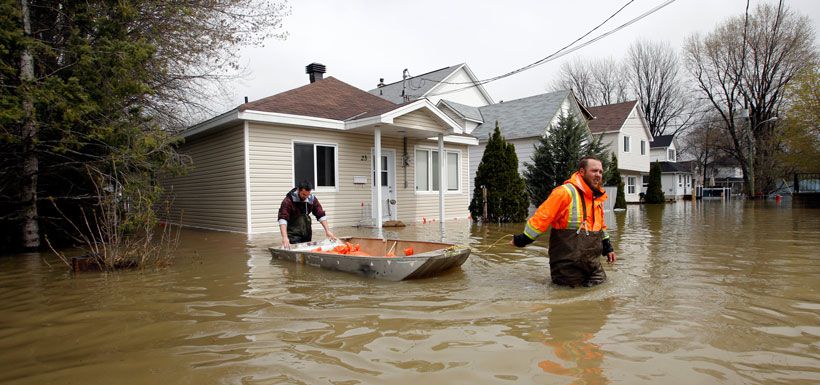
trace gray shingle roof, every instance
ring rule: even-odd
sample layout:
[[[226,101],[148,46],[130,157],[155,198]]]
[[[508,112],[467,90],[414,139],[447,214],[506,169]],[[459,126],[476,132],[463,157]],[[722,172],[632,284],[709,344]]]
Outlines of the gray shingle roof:
[[[653,141],[650,144],[650,148],[654,148],[667,147],[672,143],[674,136],[672,135],[664,135],[660,136],[655,136]]]
[[[688,173],[692,172],[687,168],[692,166],[688,163],[680,163],[665,161],[659,162],[661,167],[661,173]]]
[[[494,129],[497,120],[502,133],[506,140],[539,136],[544,134],[550,122],[558,112],[563,102],[570,94],[569,89],[550,93],[542,94],[515,100],[479,107],[483,122],[470,133],[481,141],[485,141]]]
[[[481,122],[482,121],[482,116],[480,112],[478,107],[470,106],[447,100],[442,99],[439,103],[447,106],[465,118]]]
[[[414,100],[421,97],[436,85],[464,64],[459,64],[453,66],[447,67],[420,75],[408,78],[406,82],[406,86],[405,93],[409,96],[409,100]],[[369,91],[367,92],[397,104],[406,102],[402,96],[402,81],[398,81]]]

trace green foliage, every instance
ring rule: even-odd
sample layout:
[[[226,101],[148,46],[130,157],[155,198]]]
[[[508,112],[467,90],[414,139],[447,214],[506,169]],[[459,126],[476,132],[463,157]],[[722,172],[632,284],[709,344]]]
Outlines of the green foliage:
[[[7,234],[18,233],[22,221],[19,200],[23,186],[33,186],[43,203],[39,208],[43,228],[51,231],[51,240],[61,233],[74,241],[80,232],[92,230],[82,222],[98,223],[117,217],[112,234],[132,234],[156,222],[154,207],[160,193],[159,174],[183,172],[185,161],[174,152],[175,130],[184,127],[183,113],[194,108],[214,80],[230,78],[229,70],[236,67],[238,46],[261,43],[266,37],[284,37],[274,32],[280,28],[282,16],[287,13],[283,3],[246,0],[168,2],[158,0],[134,1],[30,1],[29,8],[32,36],[24,33],[22,7],[15,1],[0,2],[0,235],[0,249],[20,242]],[[35,81],[22,81],[21,59],[27,51],[32,58]],[[24,178],[23,159],[31,159],[33,153],[36,160],[32,170],[33,178]],[[35,122],[34,138],[24,141],[22,127],[25,122]],[[34,117],[26,119],[23,100],[33,100]],[[23,146],[23,142],[34,143],[34,150]],[[100,214],[117,211],[117,215]]]
[[[574,116],[570,115],[561,115],[557,124],[553,125],[548,129],[547,134],[540,139],[532,156],[533,163],[525,163],[524,177],[530,201],[533,205],[538,206],[547,198],[552,190],[561,184],[578,169],[578,162],[582,157],[591,155],[601,159],[605,170],[609,167],[605,147],[601,141],[601,137],[591,137],[586,126]]]
[[[802,70],[787,86],[787,98],[789,102],[785,113],[785,117],[779,133],[779,138],[782,143],[782,151],[777,152],[778,160],[784,167],[786,171],[807,172],[820,172],[820,125],[816,122],[820,122],[820,65],[813,63]]]
[[[614,209],[626,209],[625,192],[625,186],[623,180],[619,181],[615,200]]]
[[[528,205],[525,193],[525,184],[518,172],[518,161],[514,145],[506,141],[502,135],[497,121],[496,126],[486,145],[481,161],[476,172],[473,196],[469,206],[469,211],[474,219],[480,218],[483,214],[483,199],[482,186],[487,187],[487,203],[488,221],[495,222],[523,222],[526,218]]]
[[[665,203],[665,197],[662,189],[661,174],[661,164],[657,161],[651,164],[648,184],[645,199],[645,203],[650,204]]]
[[[612,186],[614,185],[618,187],[615,199],[614,209],[625,209],[626,207],[624,184],[618,166],[618,162],[616,154],[613,152],[611,155],[611,159],[604,173],[604,184],[608,186]]]

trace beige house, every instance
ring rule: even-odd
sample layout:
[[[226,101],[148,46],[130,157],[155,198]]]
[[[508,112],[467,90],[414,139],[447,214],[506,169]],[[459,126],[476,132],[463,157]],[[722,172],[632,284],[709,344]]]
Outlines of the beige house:
[[[304,86],[239,106],[230,111],[189,128],[182,134],[186,140],[179,150],[192,158],[193,169],[184,176],[167,179],[164,184],[172,208],[170,221],[193,227],[249,233],[278,232],[277,215],[280,203],[297,182],[306,179],[316,186],[315,193],[327,213],[331,227],[362,225],[381,227],[385,220],[400,220],[407,223],[468,217],[469,194],[468,185],[470,147],[477,144],[477,140],[425,98],[402,104],[396,104],[332,78],[323,78],[324,66],[314,63],[307,67],[311,82]]]

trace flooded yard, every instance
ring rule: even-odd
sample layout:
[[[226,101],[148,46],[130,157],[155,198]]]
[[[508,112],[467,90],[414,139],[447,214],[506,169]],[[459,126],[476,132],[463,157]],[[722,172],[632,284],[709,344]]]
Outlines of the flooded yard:
[[[272,259],[266,247],[279,245],[278,233],[253,236],[185,229],[174,266],[166,269],[72,276],[51,254],[0,257],[0,384],[608,384],[819,383],[820,371],[820,210],[769,202],[711,201],[630,207],[624,212],[608,214],[608,221],[620,261],[605,267],[610,281],[595,288],[565,289],[550,285],[545,237],[525,249],[515,249],[505,240],[491,247],[502,236],[522,230],[522,224],[477,226],[465,221],[445,224],[444,240],[473,246],[473,254],[462,267],[437,278],[399,282],[375,280]],[[439,223],[384,230],[387,237],[440,241]],[[335,228],[336,235],[374,235],[373,229]]]

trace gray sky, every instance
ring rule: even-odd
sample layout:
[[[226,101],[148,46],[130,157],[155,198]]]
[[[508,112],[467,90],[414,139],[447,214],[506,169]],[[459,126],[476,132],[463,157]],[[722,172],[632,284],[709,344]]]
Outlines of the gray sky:
[[[374,89],[381,76],[388,83],[400,80],[403,68],[416,75],[465,61],[480,79],[496,76],[538,60],[575,40],[621,7],[627,0],[462,1],[426,0],[401,1],[357,0],[291,0],[292,13],[284,21],[284,28],[290,34],[286,40],[270,40],[265,46],[242,50],[242,62],[247,68],[248,76],[234,85],[234,100],[218,110],[224,110],[240,104],[244,95],[254,100],[304,85],[309,81],[303,69],[312,61],[327,65],[327,74],[364,90]],[[629,45],[637,39],[666,41],[679,50],[688,35],[709,32],[720,22],[731,16],[743,14],[746,0],[678,0],[659,11],[625,28],[574,53],[516,75],[484,85],[495,100],[510,100],[546,92],[548,85],[556,76],[561,64],[576,57],[588,58],[607,57],[621,59]],[[660,4],[666,0],[636,0],[585,40],[612,29]],[[812,19],[817,34],[820,17],[820,0],[786,0],[788,6]],[[751,8],[762,1],[751,0]]]

